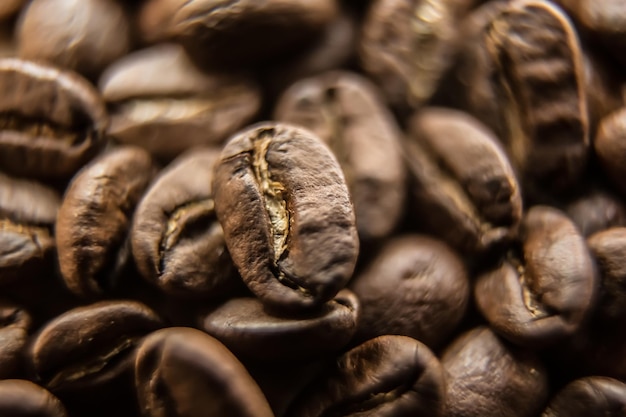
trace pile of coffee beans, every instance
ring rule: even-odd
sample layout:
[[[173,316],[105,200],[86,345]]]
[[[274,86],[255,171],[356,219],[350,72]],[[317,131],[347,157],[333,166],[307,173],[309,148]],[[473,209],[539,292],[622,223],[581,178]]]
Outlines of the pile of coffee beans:
[[[626,416],[626,71],[626,1],[617,0],[1,0],[0,5],[0,417],[535,417]]]

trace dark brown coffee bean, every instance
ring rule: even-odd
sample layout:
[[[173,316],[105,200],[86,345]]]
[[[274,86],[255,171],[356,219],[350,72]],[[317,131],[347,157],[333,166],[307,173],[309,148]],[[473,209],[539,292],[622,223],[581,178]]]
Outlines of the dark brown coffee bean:
[[[426,346],[415,340],[404,336],[391,336],[387,335],[370,340],[352,349],[340,357],[295,400],[286,415],[292,417],[355,416],[366,417],[443,416],[443,406],[445,394],[445,382],[442,367],[438,360]]]
[[[307,0],[295,0],[287,2],[280,0],[266,0],[260,3],[256,0],[245,0],[208,2],[201,0],[186,1],[181,4],[180,0],[172,0],[168,2],[159,1],[166,9],[173,12],[169,22],[168,33],[185,45],[193,57],[210,66],[217,67],[243,66],[259,62],[267,62],[279,54],[296,49],[322,31],[325,25],[337,17],[339,10],[336,0],[320,0],[312,2]]]
[[[583,378],[573,381],[560,391],[552,400],[542,415],[542,417],[576,417],[584,415],[590,417],[621,417],[626,415],[626,384],[615,379],[595,376]]]
[[[306,127],[315,133],[331,148],[338,160],[345,175],[354,204],[359,237],[364,240],[383,238],[391,233],[403,214],[406,190],[405,175],[400,148],[401,140],[401,131],[382,102],[376,89],[369,81],[355,74],[344,72],[330,72],[312,78],[299,81],[288,89],[282,96],[275,111],[275,119]]]
[[[227,416],[250,417],[274,417],[271,409],[258,386],[243,366],[230,351],[214,338],[197,330],[189,328],[168,328],[153,333],[144,340],[138,349],[135,365],[135,373],[136,387],[142,415],[146,417],[216,417]]]
[[[29,381],[13,379],[0,380],[0,414],[4,417],[66,417],[67,415],[62,403],[52,394],[43,388]]]
[[[583,323],[595,305],[598,284],[595,268],[584,239],[571,221],[561,211],[545,206],[533,206],[525,216],[521,228],[522,253],[518,254],[511,251],[501,265],[479,277],[474,292],[479,310],[487,319],[495,331],[516,344],[531,347],[544,347],[574,333]]]
[[[261,302],[254,298],[233,298],[200,318],[200,328],[219,340],[237,355],[249,358],[278,361],[297,360],[306,360],[337,351],[346,345],[355,333],[359,314],[359,301],[351,291],[341,290],[335,298],[322,306],[319,311],[298,315],[273,314],[265,310]]]
[[[26,180],[13,178],[0,173],[0,284],[5,284],[27,276],[44,274],[48,272],[52,267],[53,254],[55,243],[52,230],[60,203],[60,197],[56,191],[34,182]]]
[[[411,137],[406,142],[406,160],[409,172],[416,213],[411,214],[423,227],[463,253],[478,253],[483,252],[515,236],[521,216],[522,204],[519,185],[508,159],[491,131],[472,116],[455,110],[439,108],[429,108],[417,113],[410,122]]]
[[[521,179],[531,196],[540,195],[544,189],[549,193],[567,191],[577,183],[586,166],[589,144],[589,125],[584,71],[581,48],[576,32],[568,18],[560,8],[545,0],[519,0],[511,2],[492,20],[485,32],[485,42],[491,58],[495,62],[496,73],[492,75],[499,103],[499,110],[506,121],[506,133],[503,139],[506,144],[513,163],[519,171]]]
[[[31,318],[29,313],[22,308],[5,301],[0,301],[0,379],[15,377],[22,366],[22,359],[26,350],[26,346],[29,339],[29,332],[31,329]]]
[[[17,29],[20,58],[47,61],[59,66],[76,71],[92,79],[96,77],[109,64],[126,53],[130,47],[130,33],[128,19],[120,3],[114,0],[86,0],[76,1],[54,0],[32,0],[22,13]]]
[[[318,306],[333,298],[338,291],[346,285],[354,270],[359,246],[353,209],[345,179],[336,159],[320,139],[309,131],[285,124],[264,123],[250,128],[232,138],[225,147],[218,162],[213,185],[216,214],[224,230],[226,243],[233,260],[246,284],[264,303],[280,308],[293,310]]]
[[[69,178],[85,163],[93,157],[102,144],[108,120],[104,104],[97,91],[83,78],[72,72],[60,70],[46,65],[9,58],[0,59],[0,91],[4,92],[0,98],[0,164],[2,170],[25,176],[37,177],[49,180],[55,178]]]
[[[580,231],[583,236],[588,237],[593,234],[612,227],[626,226],[626,207],[623,201],[614,194],[601,188],[595,188],[585,193],[567,204],[565,211]]]
[[[132,251],[138,268],[144,277],[168,294],[191,297],[221,296],[234,288],[239,279],[225,244],[222,229],[216,218],[212,189],[213,167],[219,156],[219,151],[208,149],[195,149],[183,155],[161,172],[141,201],[136,210],[131,233]]]
[[[361,62],[366,72],[375,78],[385,93],[390,103],[399,108],[416,107],[425,103],[435,92],[444,72],[451,66],[454,52],[457,32],[457,13],[452,2],[445,0],[441,1],[423,0],[377,0],[370,6],[364,25],[360,48]]]
[[[626,107],[623,107],[603,118],[600,124],[594,143],[595,150],[602,167],[615,187],[624,195],[626,195],[626,182],[623,180],[626,173],[624,166],[626,162]]]
[[[219,144],[234,132],[247,124],[259,111],[261,99],[258,87],[247,76],[234,74],[211,74],[202,72],[191,63],[181,47],[173,44],[162,44],[126,56],[109,67],[100,80],[99,86],[104,98],[111,107],[111,125],[107,133],[119,142],[143,147],[160,159],[170,160],[185,150],[194,146]]]
[[[442,361],[447,380],[446,405],[446,417],[482,417],[487,416],[510,417],[533,417],[538,415],[545,405],[548,393],[547,374],[538,358],[531,353],[516,350],[503,343],[492,331],[485,327],[479,327],[462,335],[451,344],[443,354]]]
[[[113,288],[116,275],[126,262],[129,254],[126,242],[134,210],[155,172],[150,156],[143,149],[132,147],[119,147],[97,158],[77,174],[67,190],[58,214],[56,228],[56,239],[60,269],[66,284],[73,293],[86,297],[99,295]]]
[[[361,302],[361,311],[358,323],[357,340],[366,340],[380,335],[389,334],[405,335],[419,340],[431,348],[436,348],[448,337],[462,319],[466,309],[469,297],[469,282],[462,260],[448,246],[437,240],[422,236],[410,235],[390,240],[367,268],[349,284]]]
[[[35,337],[29,351],[29,360],[38,380],[49,389],[56,393],[74,392],[104,385],[129,370],[132,365],[133,356],[131,352],[142,337],[163,326],[158,316],[143,304],[133,301],[105,301],[72,309],[50,321]]]

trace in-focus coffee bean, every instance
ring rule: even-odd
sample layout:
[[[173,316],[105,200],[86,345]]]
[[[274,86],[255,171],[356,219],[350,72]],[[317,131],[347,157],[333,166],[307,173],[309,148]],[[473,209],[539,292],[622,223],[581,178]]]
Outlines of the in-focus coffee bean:
[[[29,335],[32,325],[32,320],[30,314],[22,308],[10,302],[4,300],[0,300],[0,378],[5,379],[15,377],[22,371],[23,363],[23,359],[29,339]]]
[[[626,384],[616,379],[604,377],[593,376],[578,379],[570,383],[565,387],[553,398],[540,417],[577,417],[582,415],[590,417],[618,417],[626,415]]]

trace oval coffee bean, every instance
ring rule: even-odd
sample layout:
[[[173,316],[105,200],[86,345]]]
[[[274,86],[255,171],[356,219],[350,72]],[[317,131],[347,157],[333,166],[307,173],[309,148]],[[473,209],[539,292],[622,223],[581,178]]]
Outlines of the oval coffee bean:
[[[445,394],[445,381],[442,366],[434,355],[425,345],[409,337],[385,335],[372,339],[352,349],[340,357],[294,401],[286,415],[290,417],[352,416],[367,417],[378,417],[443,416],[443,406]]]
[[[73,179],[66,192],[58,214],[56,228],[56,240],[61,273],[68,288],[75,294],[86,297],[99,295],[113,288],[116,275],[127,260],[129,249],[126,248],[126,241],[134,209],[152,178],[155,170],[150,155],[140,148],[130,147],[120,147],[100,156],[82,169]]]
[[[141,303],[133,301],[103,301],[86,306],[74,308],[55,318],[44,326],[34,338],[28,354],[28,358],[37,377],[47,388],[54,392],[76,392],[91,387],[104,385],[128,370],[133,356],[131,352],[142,337],[163,326],[159,317],[150,309]]]
[[[517,351],[503,343],[492,331],[485,327],[480,327],[463,334],[452,343],[444,352],[441,360],[445,371],[447,383],[446,402],[446,417],[483,417],[487,416],[510,417],[533,417],[539,414],[547,399],[548,387],[547,374],[538,358],[529,352]]]
[[[504,139],[513,163],[519,171],[521,180],[530,193],[536,198],[544,193],[564,192],[574,187],[584,172],[590,144],[587,99],[584,91],[585,81],[581,47],[575,30],[569,19],[560,8],[545,0],[517,0],[509,3],[490,24],[484,34],[487,48],[496,66],[495,85],[497,96],[501,102],[499,110],[506,121],[506,134]]]
[[[43,388],[29,381],[13,379],[7,379],[5,380],[0,380],[0,414],[4,417],[66,417],[67,415],[62,403],[53,395]]]
[[[219,340],[240,357],[278,361],[311,359],[339,350],[347,344],[355,333],[359,314],[359,301],[351,291],[341,290],[334,299],[321,306],[320,311],[298,315],[272,314],[264,309],[262,304],[257,298],[237,298],[231,299],[200,318],[200,328]]]
[[[58,69],[49,65],[9,58],[0,59],[0,91],[4,92],[0,97],[0,165],[4,171],[23,176],[36,177],[47,180],[59,178],[68,179],[83,165],[96,154],[103,143],[105,132],[109,122],[104,103],[97,91],[90,83],[75,73]]]
[[[406,156],[416,212],[412,214],[423,227],[464,253],[480,253],[516,236],[522,210],[520,187],[508,159],[491,131],[470,115],[455,110],[440,108],[427,108],[417,113],[410,122],[411,137],[406,141]]]
[[[469,282],[465,268],[460,257],[442,242],[424,236],[410,235],[389,240],[368,267],[350,283],[350,288],[354,291],[361,303],[361,308],[356,339],[363,340],[386,334],[406,335],[419,340],[431,348],[436,348],[449,336],[463,318],[469,300]]]
[[[389,235],[398,223],[403,213],[405,201],[405,174],[401,153],[401,132],[390,113],[384,106],[374,86],[364,78],[348,72],[330,72],[315,77],[299,81],[290,87],[281,97],[275,111],[275,119],[305,127],[319,136],[331,149],[337,158],[346,177],[354,205],[359,237],[364,240],[379,239]]]
[[[604,189],[601,187],[594,187],[589,191],[569,202],[565,208],[567,214],[578,228],[583,236],[588,237],[598,232],[614,227],[626,226],[626,205],[616,194]]]
[[[600,299],[594,313],[595,316],[601,316],[603,320],[626,320],[626,227],[618,227],[605,230],[595,234],[587,239],[588,246],[596,261],[598,267],[601,284]]]
[[[288,125],[265,123],[250,128],[232,138],[224,148],[216,166],[213,186],[216,214],[224,230],[226,243],[234,262],[247,286],[265,303],[279,308],[295,310],[318,306],[333,298],[338,291],[346,285],[354,270],[359,246],[354,213],[345,179],[339,165],[329,149],[312,132]]]
[[[579,329],[595,305],[598,283],[594,264],[584,239],[571,221],[559,210],[544,206],[533,206],[523,220],[521,232],[522,250],[518,257],[512,251],[500,266],[481,275],[476,284],[474,293],[478,307],[495,331],[513,343],[532,348],[544,347],[572,334]]]
[[[35,182],[6,176],[0,173],[0,284],[8,283],[27,276],[47,274],[52,267],[52,260],[55,243],[52,229],[55,222],[61,199],[56,191]]]
[[[615,379],[603,377],[594,376],[578,379],[570,383],[559,392],[552,400],[542,415],[542,417],[576,417],[584,415],[590,417],[620,417],[626,415],[626,384]]]
[[[192,64],[181,47],[173,44],[162,44],[127,55],[109,67],[100,79],[99,86],[103,96],[111,109],[111,123],[108,134],[119,142],[143,147],[156,157],[165,160],[171,160],[185,150],[195,146],[218,144],[249,122],[259,111],[261,100],[259,89],[252,80],[241,74],[212,74],[202,72]]]
[[[29,313],[23,309],[9,302],[4,301],[0,301],[0,379],[4,379],[14,377],[21,368],[23,364],[23,359],[29,339],[29,332],[31,328],[32,321]]]
[[[626,184],[624,181],[624,175],[626,175],[626,170],[623,165],[626,161],[626,107],[622,107],[604,118],[599,125],[597,134],[594,143],[595,150],[601,165],[611,182],[621,193],[621,195],[626,196]]]
[[[213,167],[219,156],[219,151],[210,149],[194,149],[179,158],[161,172],[142,199],[135,212],[131,234],[132,250],[138,269],[144,277],[165,292],[172,295],[194,297],[219,296],[228,293],[239,280],[225,244],[222,229],[216,218],[212,190]]]
[[[273,417],[272,411],[260,389],[241,363],[218,341],[212,337],[195,329],[175,327],[161,330],[153,333],[144,340],[138,348],[135,364],[135,384],[142,415],[146,417],[219,417],[226,416],[249,417]]]

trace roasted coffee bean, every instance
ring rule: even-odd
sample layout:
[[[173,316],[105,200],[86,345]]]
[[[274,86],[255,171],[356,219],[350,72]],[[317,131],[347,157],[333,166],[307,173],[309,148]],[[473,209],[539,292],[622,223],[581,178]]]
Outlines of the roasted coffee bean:
[[[492,76],[495,80],[494,86],[502,116],[506,122],[506,133],[503,139],[506,144],[513,163],[519,171],[521,179],[530,195],[540,200],[542,193],[566,192],[577,183],[585,169],[590,139],[587,100],[584,90],[585,80],[581,48],[576,32],[568,18],[559,7],[546,0],[514,0],[489,23],[484,35],[487,49],[495,65],[496,72]]]
[[[95,78],[106,66],[126,53],[130,47],[130,32],[128,19],[120,3],[115,0],[82,0],[78,1],[54,0],[32,0],[24,9],[17,28],[17,34],[20,57],[31,60],[43,60],[80,73],[91,79]]]
[[[565,210],[567,214],[581,232],[584,237],[588,237],[593,234],[612,227],[626,226],[626,207],[623,201],[614,194],[599,187],[595,187],[567,204]]]
[[[9,18],[18,12],[23,6],[28,1],[24,0],[5,0],[0,3],[0,20],[3,20]]]
[[[271,409],[258,386],[243,366],[228,349],[211,336],[191,328],[168,328],[155,332],[147,337],[138,348],[135,365],[136,388],[142,414],[147,417],[216,417],[227,416],[250,417],[274,417]]]
[[[624,166],[626,162],[626,107],[622,107],[604,118],[600,123],[594,143],[595,150],[601,165],[614,186],[621,192],[623,196],[626,196],[626,182],[623,180],[626,173]]]
[[[438,360],[425,345],[408,337],[387,335],[370,340],[352,349],[337,359],[331,367],[302,392],[301,396],[295,400],[286,415],[292,417],[355,416],[399,417],[404,416],[443,416],[443,409],[445,394],[445,382],[442,367]]]
[[[130,250],[126,242],[134,209],[154,175],[154,168],[150,157],[143,149],[132,147],[120,147],[97,158],[77,174],[67,190],[58,214],[56,228],[56,239],[60,269],[64,280],[69,289],[77,295],[88,297],[99,295],[115,287],[116,275],[127,261]]]
[[[170,295],[197,298],[226,295],[240,281],[225,244],[222,229],[216,218],[212,189],[213,167],[219,156],[219,151],[208,149],[194,149],[179,158],[161,172],[144,196],[135,212],[131,234],[132,250],[138,269],[144,277]]]
[[[502,342],[492,331],[485,327],[478,327],[460,336],[445,350],[441,361],[444,368],[447,383],[446,400],[446,417],[496,416],[501,417],[533,417],[538,415],[544,407],[548,392],[547,374],[538,358],[528,351],[518,351]]]
[[[542,415],[542,417],[577,417],[582,415],[590,417],[621,417],[626,415],[626,384],[620,381],[611,378],[601,377],[587,377],[573,381],[560,391],[552,400]]]
[[[341,290],[335,298],[322,306],[319,311],[299,315],[273,314],[265,310],[261,302],[255,298],[233,298],[201,317],[199,323],[200,328],[219,340],[238,356],[257,359],[278,361],[297,360],[307,360],[338,351],[350,341],[356,330],[359,313],[359,301],[351,291]]]
[[[418,222],[419,226],[439,237],[463,253],[481,253],[516,236],[522,210],[522,202],[518,182],[506,156],[491,131],[476,119],[467,114],[455,110],[439,108],[429,108],[417,113],[410,122],[410,136],[406,142],[406,161],[409,171],[412,195],[415,202],[415,212],[410,214]]]
[[[275,119],[305,127],[317,134],[331,149],[337,158],[345,175],[354,204],[359,237],[364,240],[383,238],[391,233],[403,214],[406,193],[405,178],[400,147],[401,143],[401,131],[384,105],[375,87],[367,80],[355,74],[344,72],[331,72],[297,82],[282,95],[275,111]]]
[[[455,9],[455,2],[447,0],[375,0],[369,9],[364,25],[360,48],[361,62],[366,72],[376,79],[390,102],[400,109],[420,106],[427,102],[435,92],[444,73],[452,65],[457,33],[457,16],[460,11]]]
[[[409,235],[390,240],[367,268],[350,283],[350,288],[354,291],[361,303],[361,311],[358,323],[357,340],[366,340],[383,334],[394,334],[410,336],[433,348],[438,347],[452,333],[463,317],[469,300],[469,282],[462,260],[448,247],[440,241],[425,236]]]
[[[318,306],[333,298],[338,291],[346,285],[354,270],[359,246],[353,209],[345,179],[336,159],[320,139],[309,131],[285,124],[264,123],[252,127],[233,137],[224,148],[216,167],[213,186],[216,214],[224,230],[226,243],[233,260],[247,286],[266,304],[279,308],[293,310]]]
[[[584,239],[571,221],[559,210],[544,206],[534,206],[527,213],[522,223],[520,253],[512,249],[498,267],[483,274],[477,280],[474,293],[478,307],[495,331],[515,344],[535,348],[550,345],[578,330],[595,305],[598,283],[594,264]]]
[[[53,395],[43,388],[29,381],[13,379],[0,380],[0,414],[4,417],[66,417],[67,415],[62,403]]]
[[[60,198],[57,192],[38,183],[31,181],[9,177],[0,173],[0,284],[5,284],[26,276],[47,273],[52,266],[52,261],[55,244],[52,230],[60,203]]]
[[[191,63],[181,47],[173,44],[162,44],[126,56],[109,67],[100,79],[100,89],[111,110],[111,125],[107,133],[119,142],[143,147],[160,159],[170,160],[185,150],[194,146],[220,144],[230,135],[250,121],[259,111],[261,101],[259,89],[252,80],[243,75],[210,74],[202,72]]]
[[[86,389],[105,385],[129,370],[134,358],[132,351],[142,337],[164,325],[156,314],[143,304],[133,301],[103,301],[87,306],[74,308],[50,321],[34,338],[28,353],[28,359],[37,378],[45,387],[56,393],[79,392]]]
[[[173,15],[163,23],[170,23],[167,33],[185,45],[191,55],[204,64],[214,67],[240,67],[259,62],[267,62],[279,54],[296,49],[319,34],[327,24],[339,14],[337,0],[320,0],[312,2],[307,0],[296,0],[287,2],[280,0],[268,0],[261,2],[254,0],[220,1],[216,3],[197,0],[182,2],[178,0],[163,1],[156,0],[159,5],[153,7],[163,7]],[[153,12],[156,16],[165,14]]]
[[[97,91],[85,80],[76,74],[49,66],[10,58],[0,59],[0,91],[4,92],[0,99],[0,166],[2,170],[20,175],[43,178],[47,180],[54,178],[69,178],[85,163],[93,157],[103,142],[103,136],[108,124],[108,118],[104,104]]]
[[[22,308],[10,302],[0,301],[0,379],[15,377],[22,367],[22,359],[25,352],[27,343],[29,339],[29,332],[31,328],[31,318],[29,313]]]

